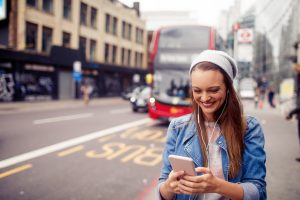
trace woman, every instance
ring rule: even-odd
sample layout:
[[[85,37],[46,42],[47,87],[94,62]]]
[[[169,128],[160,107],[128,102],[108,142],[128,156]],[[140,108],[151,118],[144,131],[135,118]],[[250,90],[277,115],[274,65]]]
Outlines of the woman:
[[[192,107],[193,111],[191,115],[184,116],[173,120],[170,124],[168,129],[167,140],[163,155],[163,165],[160,178],[159,189],[161,199],[236,199],[266,199],[266,186],[265,179],[266,169],[265,165],[264,138],[262,130],[257,120],[252,117],[244,117],[240,100],[233,86],[233,80],[236,76],[237,72],[237,67],[235,62],[230,56],[223,52],[212,50],[205,50],[192,63],[190,70]],[[167,157],[172,154],[193,158],[198,176],[191,176],[185,175],[183,171],[174,172]]]

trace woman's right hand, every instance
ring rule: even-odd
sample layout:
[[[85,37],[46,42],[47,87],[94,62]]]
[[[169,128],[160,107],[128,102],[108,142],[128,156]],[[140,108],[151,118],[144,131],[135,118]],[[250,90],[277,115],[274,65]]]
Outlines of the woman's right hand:
[[[167,180],[165,182],[165,187],[168,192],[178,194],[180,193],[180,190],[178,186],[179,184],[180,178],[184,175],[184,171],[180,171],[176,172],[172,170],[169,175]]]

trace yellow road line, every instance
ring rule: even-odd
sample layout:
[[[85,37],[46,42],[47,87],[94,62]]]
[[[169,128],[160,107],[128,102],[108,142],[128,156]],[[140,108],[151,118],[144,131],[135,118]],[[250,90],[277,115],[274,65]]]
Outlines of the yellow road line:
[[[110,136],[103,137],[97,140],[99,141],[97,142],[101,142],[99,143],[104,142],[105,142],[109,140],[114,137],[116,137],[114,135],[110,135]]]
[[[28,164],[21,166],[10,170],[0,174],[0,179],[6,177],[17,173],[20,172],[24,171],[30,168],[32,168],[32,164]]]
[[[73,148],[71,148],[69,149],[58,153],[57,156],[61,157],[69,155],[76,152],[80,151],[85,147],[82,145],[78,145],[80,146],[77,146]]]

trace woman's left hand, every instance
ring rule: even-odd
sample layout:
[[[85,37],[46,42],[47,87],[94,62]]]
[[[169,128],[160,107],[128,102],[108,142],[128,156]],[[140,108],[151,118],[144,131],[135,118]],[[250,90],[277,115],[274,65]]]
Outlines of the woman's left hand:
[[[186,175],[181,178],[178,186],[180,190],[180,193],[186,194],[190,194],[209,193],[217,193],[219,184],[219,178],[215,177],[209,169],[210,168],[200,167],[199,167],[195,169],[197,173],[202,173],[202,175],[198,176],[190,176]]]

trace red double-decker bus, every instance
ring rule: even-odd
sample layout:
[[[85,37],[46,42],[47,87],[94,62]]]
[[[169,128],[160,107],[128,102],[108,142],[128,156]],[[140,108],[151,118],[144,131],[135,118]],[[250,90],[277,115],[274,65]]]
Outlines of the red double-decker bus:
[[[193,26],[174,26],[161,28],[153,33],[151,59],[152,87],[151,97],[149,101],[148,109],[149,116],[154,119],[170,120],[172,118],[187,114],[191,112],[191,105],[189,92],[190,88],[189,75],[188,73],[190,65],[194,57],[196,56],[202,51],[206,49],[215,49],[224,50],[223,40],[212,27],[195,25]]]

